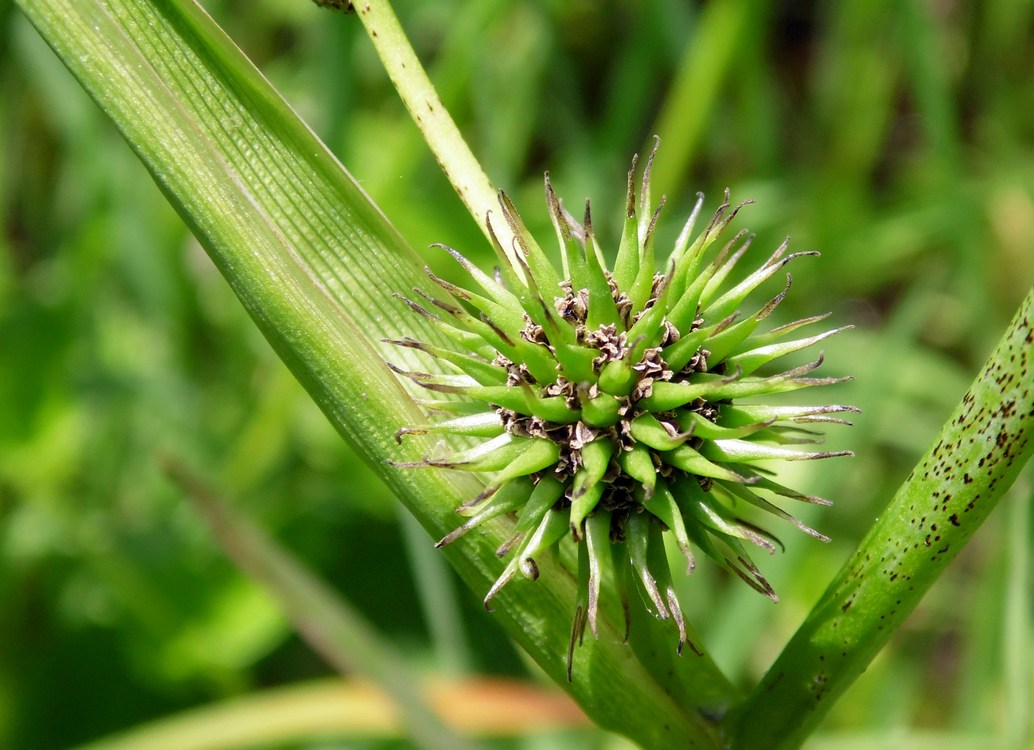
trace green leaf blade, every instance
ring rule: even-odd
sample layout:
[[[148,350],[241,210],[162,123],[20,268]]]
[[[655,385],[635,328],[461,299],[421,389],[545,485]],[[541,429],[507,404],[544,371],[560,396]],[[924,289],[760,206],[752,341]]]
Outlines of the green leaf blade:
[[[426,421],[413,397],[418,385],[399,382],[383,360],[413,371],[428,367],[426,354],[380,342],[412,336],[432,344],[446,344],[442,332],[391,295],[427,284],[418,261],[378,209],[198,5],[180,0],[18,0],[18,5],[122,133],[176,209],[192,229],[268,340],[334,425],[437,539],[457,525],[455,507],[478,494],[483,485],[471,477],[432,469],[413,473],[388,467],[386,461],[418,457],[431,441],[414,434],[401,449],[392,437],[400,427]],[[602,638],[577,651],[573,683],[566,684],[566,653],[576,596],[574,583],[553,563],[544,559],[539,566],[552,569],[535,583],[516,582],[498,595],[495,617],[555,681],[566,686],[598,724],[631,737],[644,746],[718,747],[718,728],[685,703],[694,694],[716,715],[728,708],[733,690],[710,659],[682,660],[679,700],[619,637]],[[444,552],[473,590],[482,595],[501,572],[494,550],[512,533],[512,522],[499,519],[451,544]],[[616,635],[624,626],[605,620],[600,629]],[[599,673],[624,675],[620,682],[597,680]]]

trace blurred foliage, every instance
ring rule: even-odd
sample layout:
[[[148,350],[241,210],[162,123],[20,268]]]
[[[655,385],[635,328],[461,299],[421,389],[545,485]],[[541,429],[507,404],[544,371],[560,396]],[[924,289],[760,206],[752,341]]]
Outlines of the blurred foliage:
[[[396,8],[446,102],[494,181],[513,195],[528,222],[552,237],[542,202],[543,170],[573,207],[591,195],[598,232],[615,243],[628,161],[659,132],[658,176],[669,198],[659,236],[672,238],[699,189],[714,207],[724,187],[759,202],[742,214],[761,255],[790,233],[799,249],[822,249],[822,258],[798,264],[781,319],[832,309],[834,322],[860,326],[827,347],[827,374],[855,374],[833,397],[864,409],[854,429],[831,434],[829,443],[858,453],[853,463],[798,467],[792,484],[832,498],[836,507],[804,517],[835,540],[828,546],[786,531],[787,552],[762,564],[782,599],[777,607],[702,566],[685,585],[684,602],[720,665],[745,685],[760,675],[945,419],[1034,278],[1034,4],[1019,0],[808,3],[731,0],[727,3],[455,0],[400,2]],[[467,591],[452,605],[465,625],[465,654],[429,635],[408,546],[393,499],[341,442],[262,340],[218,274],[113,130],[9,2],[0,4],[0,747],[61,748],[191,706],[330,673],[291,631],[270,600],[228,563],[156,464],[160,450],[185,457],[326,579],[429,672],[525,673],[520,659]],[[488,264],[490,252],[409,121],[355,18],[320,11],[302,0],[206,0],[205,6],[327,143],[415,247],[443,241]],[[825,748],[838,731],[916,729],[1001,734],[1010,660],[1031,665],[1031,528],[1010,536],[1003,512],[995,515],[824,726]],[[552,744],[592,747],[600,738],[581,732]],[[1010,502],[1028,502],[1031,483],[1020,480]],[[1026,561],[1026,584],[1010,586],[1017,560]],[[1022,634],[1007,629],[1006,612],[1019,608]]]

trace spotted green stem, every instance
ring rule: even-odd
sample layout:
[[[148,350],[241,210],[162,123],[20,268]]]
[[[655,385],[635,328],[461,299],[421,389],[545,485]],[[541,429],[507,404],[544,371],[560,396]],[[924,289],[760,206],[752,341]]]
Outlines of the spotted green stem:
[[[922,458],[759,685],[736,712],[731,729],[736,750],[764,747],[776,750],[798,747],[891,637],[941,573],[988,516],[1034,451],[1034,292],[1032,288],[997,347],[926,455]]]

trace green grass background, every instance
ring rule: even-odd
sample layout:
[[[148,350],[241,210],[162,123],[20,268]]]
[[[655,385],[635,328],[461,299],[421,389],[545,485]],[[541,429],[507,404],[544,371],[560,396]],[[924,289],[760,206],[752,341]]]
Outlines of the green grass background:
[[[615,247],[628,160],[660,134],[655,188],[669,197],[659,240],[670,242],[700,190],[714,209],[724,188],[758,201],[737,222],[756,231],[756,262],[790,233],[794,249],[819,249],[823,257],[794,263],[794,289],[777,313],[780,320],[829,310],[835,323],[858,326],[826,345],[828,375],[854,374],[855,382],[815,396],[862,407],[854,429],[828,430],[830,449],[854,449],[857,458],[790,467],[787,483],[835,500],[834,508],[803,514],[834,541],[829,546],[782,528],[787,553],[760,561],[782,599],[776,606],[703,566],[685,583],[683,600],[708,649],[735,680],[748,685],[763,672],[957,402],[1034,279],[1034,3],[1009,0],[982,3],[848,0],[835,4],[733,0],[700,4],[667,0],[400,2],[397,11],[446,103],[494,182],[507,190],[545,242],[551,235],[541,194],[544,169],[572,208],[591,195],[598,234]],[[529,674],[472,592],[432,589],[424,607],[398,505],[340,440],[279,362],[127,147],[8,0],[0,4],[0,748],[62,748],[197,705],[328,674],[267,597],[230,565],[156,463],[162,449],[186,458],[342,593],[428,673]],[[941,748],[972,740],[1027,745],[1031,726],[1016,717],[1015,700],[1033,693],[1030,471],[879,658],[831,714],[812,746],[844,749],[876,732],[910,749],[937,731]],[[451,272],[426,245],[443,241],[489,265],[490,253],[395,96],[356,18],[319,11],[304,0],[206,0],[205,6],[334,151],[415,248],[440,272]],[[497,741],[499,747],[599,747],[613,741],[590,731]],[[409,746],[350,738],[290,747]],[[463,626],[428,627],[429,611],[444,608]]]

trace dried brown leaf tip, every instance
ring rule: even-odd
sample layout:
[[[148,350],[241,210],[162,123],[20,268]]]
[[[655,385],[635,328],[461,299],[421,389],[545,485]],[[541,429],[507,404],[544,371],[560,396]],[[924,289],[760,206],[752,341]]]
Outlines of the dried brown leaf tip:
[[[506,515],[517,519],[514,534],[498,552],[510,559],[485,598],[485,605],[515,577],[538,578],[537,559],[559,544],[577,545],[579,593],[571,643],[580,642],[587,626],[596,636],[603,581],[612,580],[627,610],[629,590],[637,589],[647,610],[677,627],[680,652],[687,636],[665,549],[665,537],[672,539],[691,572],[700,553],[773,600],[775,593],[747,552],[751,545],[770,552],[780,543],[755,520],[771,514],[822,540],[827,539],[780,507],[788,501],[829,504],[775,482],[768,467],[773,460],[809,460],[849,454],[808,449],[819,437],[809,428],[816,423],[846,423],[842,416],[858,410],[844,405],[796,406],[766,404],[768,396],[842,381],[811,376],[823,359],[784,370],[769,364],[811,346],[845,328],[801,334],[827,317],[814,316],[776,327],[762,325],[789,291],[790,279],[761,307],[742,312],[745,299],[803,253],[788,253],[785,242],[755,271],[735,273],[753,238],[744,229],[723,245],[715,244],[743,205],[732,207],[728,193],[701,233],[693,234],[704,201],[701,195],[660,273],[656,272],[653,231],[660,208],[651,207],[649,189],[650,156],[636,195],[634,169],[629,175],[625,222],[614,265],[609,269],[594,236],[588,203],[581,224],[566,212],[546,177],[547,204],[560,248],[562,271],[557,270],[529,232],[506,194],[499,192],[500,214],[517,237],[513,259],[497,244],[500,267],[494,275],[484,273],[453,249],[445,248],[470,275],[472,283],[464,290],[430,275],[447,294],[409,307],[439,323],[452,343],[445,346],[399,341],[438,359],[449,374],[403,373],[431,391],[462,395],[439,404],[445,416],[432,424],[405,428],[398,434],[455,434],[485,439],[475,447],[408,466],[435,466],[477,472],[486,478],[486,489],[458,510],[467,520],[438,544],[445,545],[489,520]]]

